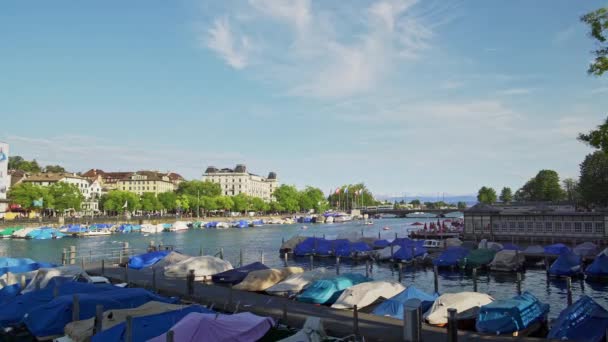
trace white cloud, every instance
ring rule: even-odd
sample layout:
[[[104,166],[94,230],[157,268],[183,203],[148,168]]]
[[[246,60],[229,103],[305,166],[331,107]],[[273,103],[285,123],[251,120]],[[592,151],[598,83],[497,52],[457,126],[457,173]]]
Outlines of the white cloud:
[[[204,41],[207,47],[218,54],[231,66],[236,69],[242,69],[246,67],[248,63],[248,54],[250,50],[250,44],[248,36],[242,35],[236,37],[232,31],[230,23],[227,18],[217,18],[214,22],[212,27],[208,29]]]
[[[507,89],[496,92],[500,95],[508,95],[506,96],[513,95],[526,95],[531,93],[536,89],[530,88],[509,88],[511,89]]]
[[[553,44],[560,45],[566,43],[570,40],[575,36],[577,32],[577,28],[578,24],[574,24],[557,32],[554,36],[552,40]]]
[[[442,82],[441,81],[440,88],[445,89],[450,89],[450,90],[454,89],[458,89],[462,88],[465,84],[465,83],[461,81],[451,80],[447,80]]]
[[[417,14],[416,8],[421,6],[416,0],[386,0],[376,1],[367,7],[337,4],[324,7],[328,3],[322,2],[313,4],[308,0],[249,0],[247,8],[229,9],[228,13],[213,21],[209,30],[208,47],[235,68],[242,69],[249,64],[255,64],[256,68],[254,76],[274,84],[288,95],[321,98],[340,98],[362,94],[382,86],[397,67],[417,60],[423,52],[431,48],[431,43],[437,23],[432,16]],[[242,16],[239,12],[247,12],[249,16]],[[246,36],[235,32],[248,32]],[[256,46],[255,52],[251,49],[252,45]]]

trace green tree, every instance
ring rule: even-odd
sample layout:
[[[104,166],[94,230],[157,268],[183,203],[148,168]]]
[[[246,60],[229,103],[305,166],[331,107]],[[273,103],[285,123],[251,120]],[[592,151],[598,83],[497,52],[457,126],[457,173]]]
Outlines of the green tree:
[[[251,205],[253,210],[257,212],[268,212],[270,209],[270,204],[266,202],[260,198],[256,197],[252,197],[254,198],[251,198]]]
[[[213,197],[221,195],[222,191],[219,183],[215,183],[208,181],[191,180],[193,181],[185,181],[181,182],[178,186],[177,193],[179,195],[188,195],[200,197],[205,196]]]
[[[66,172],[65,168],[61,167],[63,166],[55,165],[48,165],[44,168],[44,172],[55,173],[62,173]]]
[[[580,167],[580,177],[578,189],[584,203],[591,207],[608,207],[608,155],[600,151],[597,151],[587,156]]]
[[[566,199],[570,202],[577,202],[580,200],[578,190],[579,185],[577,181],[575,179],[571,178],[567,178],[562,181],[563,188],[566,194]]]
[[[415,199],[410,201],[410,204],[415,207],[420,207],[421,203],[422,202],[418,199]]]
[[[155,194],[156,193],[148,192],[144,192],[140,197],[140,208],[144,211],[150,212],[159,210],[163,207],[159,200]]]
[[[79,212],[81,208],[81,204],[84,199],[84,197],[76,185],[63,182],[58,182],[49,186],[48,191],[53,200],[53,204],[51,208],[60,213],[62,213],[67,210],[72,209]]]
[[[282,211],[292,212],[296,212],[300,210],[299,203],[299,194],[295,186],[287,185],[283,184],[274,191],[273,195],[276,200],[280,205],[283,210]]]
[[[219,209],[216,199],[218,197],[214,197],[204,196],[205,197],[201,197],[201,207],[203,210],[210,211],[214,211]]]
[[[190,196],[186,194],[177,195],[176,206],[178,210],[187,211],[191,208],[190,203]]]
[[[232,197],[233,205],[233,206],[232,210],[236,212],[244,212],[250,210],[252,207],[252,201],[253,199],[244,193],[241,193],[237,195]]]
[[[608,70],[608,44],[607,40],[608,36],[608,7],[604,8],[601,8],[585,15],[581,17],[581,21],[582,21],[589,25],[591,30],[590,35],[596,40],[597,48],[594,52],[595,56],[595,60],[589,65],[588,73],[593,75],[600,76]]]
[[[339,193],[332,193],[328,198],[329,204],[335,207],[338,207],[338,203],[340,208],[352,209],[354,207],[378,205],[380,202],[375,199],[372,194],[362,182],[354,185],[344,185],[339,188],[340,189]],[[348,192],[345,190],[348,189]]]
[[[550,170],[541,170],[535,177],[531,179],[520,189],[516,192],[515,197],[517,201],[549,201],[553,202],[563,200],[565,199],[566,195],[563,189],[561,188],[559,176],[556,171]]]
[[[126,210],[131,212],[140,209],[140,200],[138,195],[134,193],[127,191],[113,190],[102,196],[101,202],[102,208],[106,211],[120,213],[124,213]]]
[[[436,209],[436,206],[434,202],[424,202],[424,205],[425,209]]]
[[[24,182],[26,183],[20,183],[10,188],[8,195],[8,197],[12,203],[18,204],[25,209],[39,209],[34,205],[34,201],[38,201],[42,198],[42,206],[40,209],[53,208],[53,199],[49,192],[48,188],[32,184],[32,183]]]
[[[11,170],[18,170],[30,173],[37,173],[41,172],[41,168],[35,159],[31,161],[26,160],[20,156],[9,156],[8,169]]]
[[[218,209],[220,209],[226,211],[230,211],[232,208],[234,204],[231,197],[227,196],[219,196],[215,198],[217,205]]]
[[[298,202],[301,210],[313,210],[318,213],[323,212],[328,209],[328,203],[322,191],[318,188],[308,186],[299,193],[299,200]]]
[[[496,192],[494,189],[490,187],[482,186],[483,187],[479,189],[477,197],[478,202],[486,204],[492,204],[496,202],[497,198]]]
[[[512,202],[513,198],[513,194],[511,188],[509,187],[503,187],[503,189],[501,191],[500,198],[499,196],[500,201],[504,203],[508,203]]]
[[[608,153],[608,116],[602,124],[597,126],[596,130],[592,130],[586,134],[581,132],[578,137],[578,140],[583,142],[593,147],[601,150],[606,153]]]
[[[162,192],[164,193],[159,193],[157,197],[163,209],[167,210],[168,211],[172,211],[176,209],[177,207],[176,203],[177,199],[177,194],[174,192]]]
[[[457,208],[460,209],[466,209],[467,207],[467,206],[466,202],[462,201],[459,201],[457,204]]]

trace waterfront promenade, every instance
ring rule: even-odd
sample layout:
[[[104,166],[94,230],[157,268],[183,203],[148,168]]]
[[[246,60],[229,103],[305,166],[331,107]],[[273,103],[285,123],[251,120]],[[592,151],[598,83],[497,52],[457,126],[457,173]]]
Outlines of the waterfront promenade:
[[[287,317],[286,322],[288,326],[298,328],[302,327],[307,317],[322,317],[324,326],[329,335],[337,337],[344,337],[358,333],[359,337],[364,337],[366,341],[403,341],[404,332],[403,321],[391,318],[373,315],[362,312],[358,312],[358,331],[355,327],[353,311],[338,310],[328,307],[298,302],[285,298],[235,290],[225,287],[195,282],[192,287],[192,295],[188,295],[188,283],[186,279],[167,279],[160,273],[156,274],[156,280],[152,272],[130,270],[114,265],[104,265],[103,271],[100,263],[93,263],[86,267],[87,272],[94,275],[103,275],[115,282],[123,282],[127,281],[133,286],[143,287],[156,290],[165,295],[178,296],[186,300],[210,306],[228,312],[247,311],[264,316],[269,316],[284,322],[285,312]],[[546,339],[480,335],[473,332],[458,331],[458,341],[476,341],[480,340],[497,341],[541,341]],[[447,328],[434,327],[423,324],[421,337],[423,341],[447,341]]]

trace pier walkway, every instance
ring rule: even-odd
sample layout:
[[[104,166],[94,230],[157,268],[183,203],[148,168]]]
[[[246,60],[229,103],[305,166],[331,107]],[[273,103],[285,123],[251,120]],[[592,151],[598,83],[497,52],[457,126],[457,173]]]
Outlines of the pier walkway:
[[[186,279],[173,279],[165,278],[161,272],[155,273],[148,269],[140,271],[122,268],[116,265],[104,265],[103,270],[101,263],[91,263],[85,268],[88,273],[94,275],[102,275],[109,278],[114,282],[127,282],[134,286],[155,290],[164,295],[181,297],[186,301],[190,301],[230,312],[239,311],[248,311],[259,315],[272,317],[277,320],[281,320],[291,327],[301,328],[307,317],[313,316],[322,318],[325,329],[330,336],[342,337],[355,334],[354,316],[353,311],[333,309],[329,307],[298,302],[286,298],[236,290],[226,287],[195,282],[190,290]],[[364,337],[366,341],[403,341],[404,330],[403,321],[387,317],[376,316],[359,311],[358,316],[358,335]],[[471,332],[458,331],[458,341],[477,341],[481,340],[490,341],[541,341],[541,339],[504,337],[481,335]],[[422,341],[448,341],[447,328],[434,327],[422,324]],[[188,295],[189,289],[193,295]]]

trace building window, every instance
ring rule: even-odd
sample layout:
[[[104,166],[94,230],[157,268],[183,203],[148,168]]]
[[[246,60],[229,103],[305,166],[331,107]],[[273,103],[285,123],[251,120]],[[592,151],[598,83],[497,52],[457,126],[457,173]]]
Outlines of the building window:
[[[511,221],[510,223],[509,221],[509,225],[510,231],[515,231],[516,226],[516,222]]]
[[[524,232],[525,230],[525,222],[521,221],[523,222],[518,222],[518,231],[520,232]],[[512,231],[514,231],[513,229]]]
[[[582,231],[582,223],[580,222],[575,222],[574,225],[574,232],[577,233],[581,233]]]
[[[595,222],[595,233],[598,233],[603,234],[604,232],[604,222]]]
[[[593,223],[591,222],[584,222],[584,232],[587,233],[593,233]]]
[[[554,222],[554,230],[556,233],[560,233],[562,230],[562,222]]]
[[[553,231],[553,226],[552,222],[545,222],[545,232],[549,233]]]
[[[542,222],[538,222],[538,220],[535,225],[535,232],[542,232],[543,230],[543,226]]]
[[[572,231],[572,222],[564,222],[564,232],[567,233],[571,233]]]

